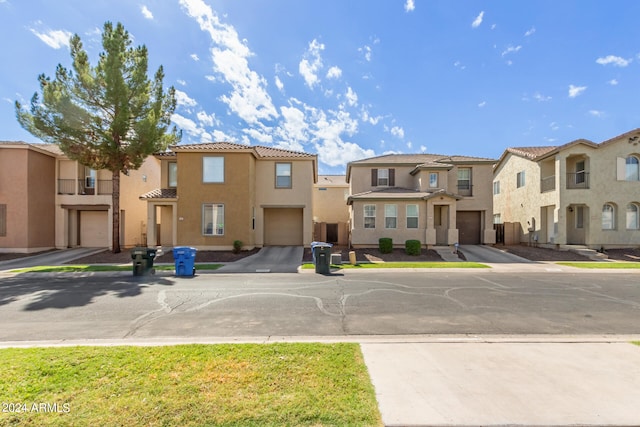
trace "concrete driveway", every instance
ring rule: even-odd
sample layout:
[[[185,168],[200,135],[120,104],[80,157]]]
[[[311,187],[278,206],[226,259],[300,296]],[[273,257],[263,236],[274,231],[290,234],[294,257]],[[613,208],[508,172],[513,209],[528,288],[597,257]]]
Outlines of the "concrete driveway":
[[[532,263],[532,261],[497,249],[489,246],[481,245],[462,245],[458,248],[464,255],[467,261],[483,263]]]
[[[62,264],[106,250],[108,248],[70,248],[72,249],[67,249],[52,251],[40,254],[4,261],[0,261],[0,271],[47,265],[57,265]]]
[[[220,268],[216,272],[224,273],[295,273],[300,265],[302,261],[304,250],[303,246],[286,246],[284,247],[270,246],[263,248],[256,254],[237,261]]]

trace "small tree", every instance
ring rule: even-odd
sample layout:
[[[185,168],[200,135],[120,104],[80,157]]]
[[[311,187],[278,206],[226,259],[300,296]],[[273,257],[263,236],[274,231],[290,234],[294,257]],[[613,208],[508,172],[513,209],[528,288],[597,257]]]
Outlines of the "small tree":
[[[105,22],[102,37],[103,52],[99,56],[98,65],[92,67],[78,35],[74,35],[70,40],[71,57],[73,61],[73,72],[58,64],[54,80],[42,74],[38,77],[42,96],[37,93],[32,97],[29,110],[24,109],[19,102],[15,103],[17,118],[22,127],[43,141],[58,144],[60,148],[69,158],[94,169],[106,169],[112,172],[112,211],[113,215],[112,250],[115,254],[120,252],[119,230],[120,192],[120,174],[140,167],[147,156],[155,152],[165,150],[168,145],[178,143],[182,134],[174,127],[169,131],[171,116],[176,108],[175,90],[172,86],[165,92],[163,88],[164,75],[162,65],[158,68],[151,82],[147,76],[148,60],[146,46],[132,47],[129,34],[119,22],[114,29],[112,22]]]

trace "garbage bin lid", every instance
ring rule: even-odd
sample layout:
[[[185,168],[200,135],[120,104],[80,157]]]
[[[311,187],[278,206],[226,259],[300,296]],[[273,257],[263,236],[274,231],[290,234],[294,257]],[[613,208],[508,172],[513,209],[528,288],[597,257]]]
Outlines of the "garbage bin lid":
[[[311,242],[311,248],[320,247],[332,247],[333,245],[333,244],[325,242],[315,242],[317,241]]]

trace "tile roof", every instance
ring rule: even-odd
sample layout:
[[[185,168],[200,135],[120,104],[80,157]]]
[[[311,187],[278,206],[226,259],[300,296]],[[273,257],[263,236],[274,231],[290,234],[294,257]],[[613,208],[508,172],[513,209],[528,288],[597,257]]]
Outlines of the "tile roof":
[[[248,151],[253,151],[257,157],[264,158],[280,158],[284,157],[289,158],[313,158],[317,155],[308,153],[289,150],[274,147],[258,146],[253,146],[227,142],[214,142],[212,143],[189,144],[169,146],[173,152],[179,151],[210,151],[221,150],[225,151],[229,150]]]
[[[448,163],[471,162],[495,162],[495,159],[468,156],[429,154],[388,154],[350,162],[351,165],[364,164],[405,164],[416,165],[432,163]]]
[[[316,185],[321,187],[324,186],[348,186],[345,175],[318,175],[318,181]]]
[[[529,158],[534,159],[538,157],[546,154],[558,148],[558,146],[540,146],[538,147],[515,147],[507,148],[507,151],[520,156]]]
[[[388,188],[373,190],[360,193],[349,196],[347,204],[351,204],[355,200],[400,200],[404,199],[421,200],[426,200],[440,196],[447,196],[459,200],[463,198],[462,196],[451,193],[441,189],[431,192],[427,192],[399,187],[388,187]]]
[[[155,189],[140,196],[139,195],[139,199],[177,199],[177,189],[173,188],[168,189],[164,189]]]

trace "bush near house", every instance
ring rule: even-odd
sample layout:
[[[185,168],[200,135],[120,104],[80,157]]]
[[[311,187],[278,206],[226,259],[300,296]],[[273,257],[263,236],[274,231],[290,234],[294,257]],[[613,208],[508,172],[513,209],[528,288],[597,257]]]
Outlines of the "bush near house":
[[[421,251],[421,244],[419,240],[407,240],[405,243],[405,250],[408,256],[409,255],[415,256],[420,255]]]
[[[232,252],[235,254],[236,254],[240,253],[243,245],[242,241],[238,240],[234,240],[233,244],[233,248]]]
[[[380,238],[379,241],[379,249],[381,253],[385,254],[392,253],[393,249],[393,245],[392,238]]]

